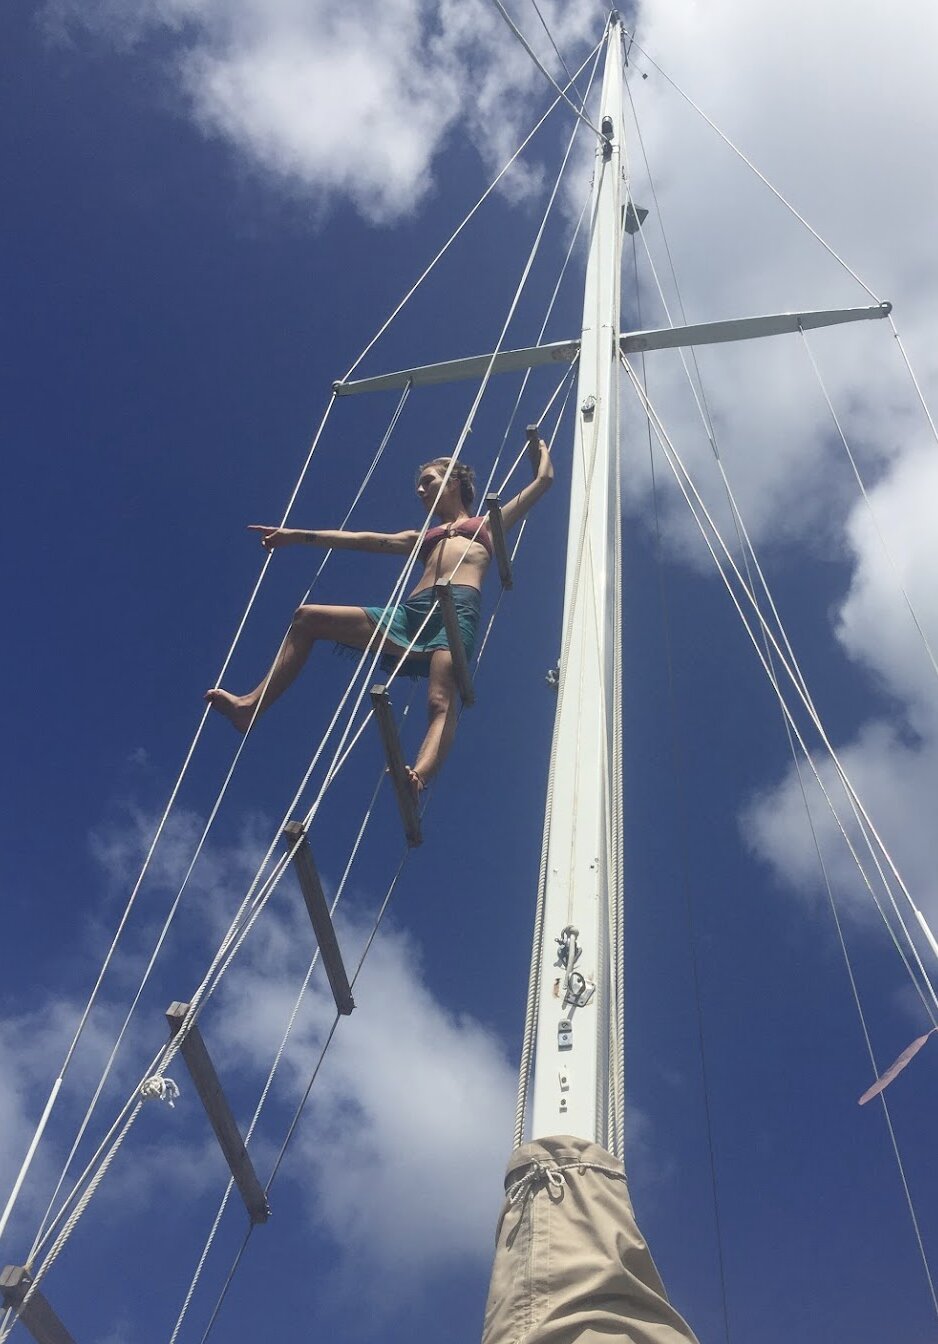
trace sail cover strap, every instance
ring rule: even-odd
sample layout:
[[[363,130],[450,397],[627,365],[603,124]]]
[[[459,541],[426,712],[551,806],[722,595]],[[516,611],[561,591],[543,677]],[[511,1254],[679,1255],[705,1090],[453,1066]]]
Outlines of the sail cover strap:
[[[510,1159],[505,1183],[506,1196],[498,1226],[495,1257],[481,1344],[607,1344],[611,1338],[635,1344],[697,1344],[693,1332],[671,1305],[635,1219],[622,1163],[600,1145],[568,1135],[537,1140],[517,1148]]]

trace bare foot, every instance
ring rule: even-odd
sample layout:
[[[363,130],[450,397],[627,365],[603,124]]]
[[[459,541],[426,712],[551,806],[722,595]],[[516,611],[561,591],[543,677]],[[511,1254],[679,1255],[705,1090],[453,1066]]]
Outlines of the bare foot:
[[[254,706],[249,697],[236,696],[220,688],[207,690],[204,698],[212,707],[226,717],[240,733],[245,733],[249,727],[253,714]]]
[[[413,767],[405,766],[405,771],[407,775],[415,803],[419,802],[420,795],[426,787],[426,783]]]

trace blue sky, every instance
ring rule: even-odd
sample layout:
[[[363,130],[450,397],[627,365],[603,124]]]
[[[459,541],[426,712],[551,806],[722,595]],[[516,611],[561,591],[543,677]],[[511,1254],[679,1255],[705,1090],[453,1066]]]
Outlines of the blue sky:
[[[262,560],[244,525],[278,519],[335,378],[341,375],[551,97],[492,9],[394,2],[337,22],[320,6],[142,2],[124,9],[60,1],[3,17],[3,303],[8,653],[0,882],[5,910],[0,1018],[0,1188],[6,1193]],[[644,429],[625,417],[629,1166],[638,1215],[674,1300],[706,1341],[723,1338],[687,903],[692,909],[732,1339],[930,1340],[935,1321],[880,1110],[855,1106],[871,1076],[771,691],[657,460],[665,560],[658,570]],[[457,1344],[478,1338],[512,1114],[553,699],[543,679],[559,643],[570,436],[560,430],[557,487],[533,517],[468,713],[347,1023],[342,1023],[272,1196],[273,1220],[254,1234],[218,1330],[401,1340],[441,1330]],[[938,758],[935,682],[795,339],[700,356],[725,463],[826,724],[921,906],[938,924],[932,815]],[[703,17],[692,4],[644,7],[642,39],[884,298],[934,401],[935,185],[923,167],[938,117],[926,62],[936,21],[909,0],[889,30],[866,31],[848,5],[747,8],[722,0]],[[167,1340],[224,1185],[224,1169],[181,1068],[177,1109],[148,1108],[48,1281],[48,1295],[78,1340]],[[632,87],[690,319],[870,301],[645,67]],[[163,1009],[195,986],[326,725],[352,667],[324,649],[249,743],[94,1125],[110,1119],[163,1037]],[[871,486],[878,517],[925,629],[936,631],[935,445],[884,323],[812,342]],[[490,203],[368,359],[368,373],[493,346],[569,126],[555,113],[522,172]],[[226,724],[210,722],[5,1245],[4,1261],[20,1260],[236,743]],[[310,950],[293,879],[285,881],[203,1021],[204,1034],[246,1125]],[[821,811],[817,816],[876,1048],[884,1065],[928,1024]],[[362,527],[399,528],[417,522],[411,468],[454,442],[474,391],[467,385],[413,396],[358,516]],[[388,421],[393,397],[339,405],[294,510],[298,525],[337,525]],[[934,1042],[888,1094],[927,1251],[935,1247]],[[237,689],[257,680],[320,559],[300,550],[275,556],[228,678]],[[368,733],[317,818],[316,858],[334,888],[381,765]],[[394,805],[383,793],[348,889],[339,930],[351,958],[401,853]],[[314,1057],[326,1009],[315,987],[257,1135],[257,1169],[266,1176]],[[675,359],[648,367],[652,397],[715,505],[718,486]],[[572,178],[509,341],[533,341],[586,185]],[[396,575],[393,561],[336,556],[316,590],[325,601],[381,602]],[[199,1338],[244,1226],[230,1208],[180,1338]],[[544,8],[568,60],[583,60],[603,22],[598,5]],[[466,455],[486,470],[517,389],[503,381],[485,399]],[[577,334],[579,269],[573,267],[546,337]],[[519,419],[533,419],[555,384],[539,374]],[[663,575],[671,636],[672,702],[659,596]],[[664,321],[642,261],[645,320]],[[651,201],[634,141],[635,196]],[[533,41],[537,16],[516,9]]]

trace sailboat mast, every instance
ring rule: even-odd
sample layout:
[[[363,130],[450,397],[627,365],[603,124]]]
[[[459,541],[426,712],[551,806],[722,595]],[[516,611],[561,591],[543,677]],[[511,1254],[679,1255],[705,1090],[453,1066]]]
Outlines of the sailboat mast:
[[[621,779],[616,760],[618,586],[618,359],[623,209],[622,99],[623,83],[620,19],[613,14],[608,30],[600,116],[603,135],[596,145],[580,349],[557,714],[548,790],[549,838],[532,1104],[532,1137],[568,1133],[615,1150],[621,1127],[621,1096],[613,1077],[621,1050],[618,1020],[621,996],[612,937],[621,879],[615,858],[620,853]]]

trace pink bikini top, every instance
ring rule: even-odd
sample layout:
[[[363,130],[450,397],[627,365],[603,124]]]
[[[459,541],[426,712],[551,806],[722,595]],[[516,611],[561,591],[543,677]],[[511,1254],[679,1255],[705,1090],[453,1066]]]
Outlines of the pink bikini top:
[[[419,552],[419,557],[422,563],[426,564],[432,552],[441,541],[449,537],[461,536],[478,542],[483,545],[490,557],[494,554],[487,519],[479,516],[461,520],[455,523],[440,525],[429,529],[425,536]]]

